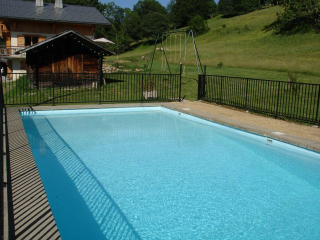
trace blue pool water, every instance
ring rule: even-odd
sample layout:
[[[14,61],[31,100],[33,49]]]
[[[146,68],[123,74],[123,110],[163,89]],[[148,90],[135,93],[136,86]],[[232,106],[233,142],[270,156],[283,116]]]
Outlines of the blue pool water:
[[[254,135],[163,108],[145,108],[57,111],[45,111],[34,114],[22,113],[23,123],[58,227],[63,239],[238,239],[320,239],[320,154],[275,141],[270,142],[264,137]]]

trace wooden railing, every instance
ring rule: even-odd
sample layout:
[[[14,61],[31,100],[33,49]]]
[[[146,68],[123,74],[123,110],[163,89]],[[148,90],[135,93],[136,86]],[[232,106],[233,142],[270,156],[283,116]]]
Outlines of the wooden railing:
[[[15,52],[24,48],[26,47],[16,47],[12,46],[10,47],[0,47],[0,56],[6,56],[15,55]],[[26,54],[21,54],[24,55]]]

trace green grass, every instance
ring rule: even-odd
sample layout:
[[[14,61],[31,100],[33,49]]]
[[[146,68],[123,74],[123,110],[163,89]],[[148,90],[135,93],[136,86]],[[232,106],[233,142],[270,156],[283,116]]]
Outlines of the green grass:
[[[268,27],[276,20],[276,13],[282,10],[280,7],[271,7],[247,14],[231,18],[223,18],[219,16],[212,19],[208,20],[208,24],[211,29],[209,32],[196,38],[197,47],[201,58],[202,64],[207,66],[207,74],[253,78],[286,81],[288,80],[288,72],[297,74],[298,82],[313,83],[320,83],[320,35],[313,32],[291,35],[276,35],[273,30]],[[182,90],[182,95],[189,99],[194,100],[197,92],[196,86],[197,70],[195,66],[195,59],[191,38],[187,46],[186,57],[183,62],[186,67],[186,76],[195,80],[184,79],[184,83]],[[129,68],[138,67],[142,68],[147,61],[140,58],[143,56],[149,56],[153,49],[153,46],[140,45],[135,49],[119,56],[120,60],[131,60],[132,62],[127,64]],[[170,43],[170,39],[164,42],[171,68],[175,74],[180,56],[180,36],[176,34],[176,40],[173,34]],[[152,72],[161,72],[162,60],[163,56],[161,51],[156,51]],[[108,60],[117,60],[116,56],[106,58]],[[223,68],[216,67],[221,61],[223,64]],[[184,36],[182,36],[182,42],[184,42]]]
[[[65,79],[65,84],[61,85],[55,84],[54,89],[51,84],[40,84],[41,87],[38,89],[29,84],[32,79],[30,79],[26,76],[22,76],[17,81],[3,84],[4,92],[4,100],[6,105],[26,105],[76,103],[99,102],[110,103],[119,102],[145,102],[154,101],[158,102],[171,101],[177,101],[179,98],[179,83],[180,79],[179,75],[168,75],[170,74],[159,76],[155,75],[127,74],[111,74],[106,76],[106,83],[100,87],[93,87],[91,82],[79,84],[66,84],[72,82],[72,81]],[[145,98],[144,93],[146,91],[152,92],[147,99]]]

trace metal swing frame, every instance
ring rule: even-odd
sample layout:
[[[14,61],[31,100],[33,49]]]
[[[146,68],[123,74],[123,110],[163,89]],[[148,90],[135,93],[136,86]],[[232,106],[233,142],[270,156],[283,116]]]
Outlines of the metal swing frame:
[[[196,61],[198,74],[202,74],[204,73],[204,69],[202,65],[198,50],[197,48],[195,39],[194,34],[192,30],[190,30],[187,37],[186,38],[185,44],[177,67],[176,73],[179,73],[180,69],[180,65],[181,66],[186,53],[187,47],[190,37],[191,35],[192,39],[193,47]],[[170,74],[172,75],[167,56],[166,49],[164,48],[163,41],[164,36],[166,36],[170,35],[174,33],[187,33],[184,31],[169,31],[171,32],[166,32],[162,34],[161,35],[161,46],[164,57]],[[157,36],[154,46],[153,50],[150,54],[149,60],[146,65],[145,70],[145,72],[149,71],[151,74],[155,54],[156,50],[156,47],[160,38],[160,32]],[[180,43],[181,45],[181,40]]]

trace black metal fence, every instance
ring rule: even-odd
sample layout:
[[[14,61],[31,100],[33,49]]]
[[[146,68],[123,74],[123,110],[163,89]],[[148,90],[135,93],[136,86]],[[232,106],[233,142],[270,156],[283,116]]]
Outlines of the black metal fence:
[[[0,165],[1,163],[0,170],[1,187],[0,200],[0,212],[1,216],[0,217],[1,221],[0,226],[0,233],[1,239],[4,239],[4,190],[5,192],[4,185],[4,169],[5,149],[5,137],[4,133],[5,125],[5,121],[6,119],[4,114],[5,112],[5,108],[1,81],[0,83],[0,110],[1,118],[0,137],[0,142],[1,146],[0,147],[1,150],[0,155],[1,153],[0,160]],[[0,77],[1,79],[1,74]]]
[[[1,143],[0,150],[1,157],[0,155],[0,174],[1,184],[0,203],[0,215],[1,213],[0,220],[1,218],[0,235],[1,239],[3,239],[4,231],[4,225],[3,206],[3,193],[4,189],[3,182],[4,182],[3,175],[3,166],[4,150],[4,146],[3,137],[4,139],[3,132],[4,123],[3,118],[3,112],[4,105],[3,98],[2,85],[0,81],[0,105],[1,103],[0,110],[1,118],[0,137],[0,145]],[[1,79],[1,74],[0,77]]]
[[[6,75],[3,81],[4,101],[6,105],[28,105],[49,104],[72,103],[105,103],[128,102],[154,102],[180,101],[181,97],[181,74],[153,74],[119,73],[102,74],[96,73],[53,73],[21,74],[15,73]]]
[[[198,86],[198,99],[202,100],[231,106],[241,108],[255,112],[266,114],[278,118],[285,118],[313,124],[320,125],[320,84],[295,83],[291,82],[277,81],[245,78],[207,75],[199,75]]]

